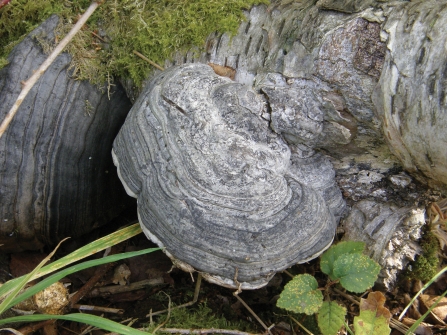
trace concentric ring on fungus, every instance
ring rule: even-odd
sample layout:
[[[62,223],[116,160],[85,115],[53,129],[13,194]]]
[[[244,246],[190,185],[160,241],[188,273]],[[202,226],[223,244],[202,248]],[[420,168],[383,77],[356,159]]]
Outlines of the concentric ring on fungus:
[[[291,151],[283,139],[269,128],[269,123],[261,117],[265,107],[262,98],[249,87],[216,75],[209,66],[202,64],[187,64],[166,70],[152,80],[144,90],[134,105],[114,143],[112,154],[120,176],[128,194],[138,199],[138,212],[142,229],[149,238],[160,246],[183,269],[200,271],[208,281],[224,286],[235,288],[240,284],[242,289],[253,289],[266,285],[274,274],[291,266],[315,258],[331,244],[334,235],[336,223],[333,215],[319,192],[295,179],[296,173],[291,173]]]

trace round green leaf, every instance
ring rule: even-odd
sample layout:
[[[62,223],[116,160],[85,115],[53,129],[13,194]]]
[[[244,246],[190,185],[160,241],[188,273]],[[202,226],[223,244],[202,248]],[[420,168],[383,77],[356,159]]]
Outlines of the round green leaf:
[[[340,329],[344,324],[346,313],[346,308],[343,307],[334,302],[325,301],[320,309],[317,317],[318,325],[323,335],[336,335]]]
[[[337,260],[339,256],[345,254],[358,253],[362,253],[365,247],[365,242],[348,241],[344,241],[331,246],[329,249],[322,254],[320,262],[320,267],[323,273],[327,274],[332,280],[336,280],[333,273],[333,268],[335,260]]]
[[[306,274],[295,276],[290,282],[286,284],[277,302],[277,306],[296,313],[304,313],[308,315],[316,313],[320,308],[323,302],[323,294],[318,288],[318,284],[316,280],[313,276]]]
[[[335,279],[339,279],[342,286],[349,291],[357,293],[361,293],[373,286],[380,271],[380,265],[366,255],[354,253],[352,254],[346,254],[339,256],[335,262],[333,271]]]

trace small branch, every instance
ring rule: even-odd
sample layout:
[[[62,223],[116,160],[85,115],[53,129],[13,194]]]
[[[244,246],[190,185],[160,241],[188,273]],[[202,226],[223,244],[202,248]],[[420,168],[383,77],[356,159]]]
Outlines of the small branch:
[[[152,318],[152,316],[162,314],[168,312],[169,314],[171,310],[176,309],[187,307],[194,305],[198,300],[199,293],[200,291],[202,276],[199,272],[198,274],[197,281],[196,283],[194,295],[193,300],[189,302],[172,308],[168,308],[168,309],[155,312],[150,311],[150,313],[145,317],[149,317]]]
[[[71,296],[69,304],[71,308],[81,299],[89,293],[100,279],[116,264],[114,263],[106,263],[96,268],[95,272],[85,284],[75,293]],[[110,255],[116,254],[122,251],[122,246],[119,244],[113,246],[107,254]]]
[[[233,292],[233,296],[235,296],[238,300],[252,315],[258,322],[262,325],[269,335],[272,335],[271,331],[272,325],[271,327],[267,327],[266,325],[254,311],[248,306],[243,299],[239,297],[239,290]]]
[[[93,311],[109,313],[120,314],[120,315],[124,313],[124,310],[122,309],[110,308],[105,307],[88,305],[75,304],[71,307],[74,309],[77,309],[81,311]]]
[[[144,280],[127,285],[122,286],[120,285],[114,285],[96,288],[93,289],[87,296],[89,297],[106,296],[119,293],[142,289],[148,286],[157,286],[166,284],[165,283],[162,277],[157,278]]]
[[[31,89],[38,80],[44,73],[75,35],[81,28],[99,5],[99,2],[93,2],[67,35],[64,38],[56,47],[53,51],[48,57],[34,73],[25,83],[16,101],[8,113],[3,121],[0,126],[0,138],[4,133],[17,112],[21,104]]]
[[[54,323],[56,321],[54,320],[44,320],[46,321],[37,322],[39,323],[30,324],[19,329],[17,330],[21,333],[25,335],[28,334],[30,334],[46,326]]]
[[[133,50],[133,53],[150,64],[158,69],[162,71],[164,71],[164,68],[149,59],[142,54],[135,50]]]

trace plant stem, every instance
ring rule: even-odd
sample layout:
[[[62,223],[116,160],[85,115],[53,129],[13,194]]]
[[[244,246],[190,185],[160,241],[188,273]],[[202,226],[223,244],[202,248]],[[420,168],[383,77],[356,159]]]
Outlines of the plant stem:
[[[99,2],[92,2],[88,9],[86,11],[80,18],[70,31],[64,38],[56,47],[53,51],[48,57],[34,73],[25,83],[16,101],[4,119],[0,126],[0,139],[4,133],[17,112],[21,104],[31,89],[38,80],[44,73],[75,35],[81,28],[99,5]]]

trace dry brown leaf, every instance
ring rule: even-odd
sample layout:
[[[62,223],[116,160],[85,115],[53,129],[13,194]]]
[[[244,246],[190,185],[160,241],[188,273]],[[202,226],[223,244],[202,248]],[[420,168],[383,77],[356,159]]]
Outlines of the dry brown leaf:
[[[212,67],[212,68],[216,74],[227,77],[233,80],[234,80],[236,72],[237,71],[233,68],[212,63],[208,63],[209,66]]]
[[[419,325],[417,328],[414,333],[420,335],[433,335],[433,332],[430,327],[433,327],[433,325],[423,322],[419,324]],[[403,318],[402,323],[410,328],[417,320],[410,318]]]
[[[379,291],[375,292],[370,292],[368,295],[367,299],[361,299],[360,306],[360,310],[368,310],[375,311],[376,313],[376,317],[384,316],[387,320],[389,322],[391,315],[390,311],[384,306],[386,299],[384,295],[380,292]]]
[[[447,320],[447,298],[443,297],[440,301],[435,308],[432,309],[431,313],[438,322],[439,324],[444,325],[445,325],[445,321]],[[439,297],[440,296],[432,295],[428,295],[422,294],[419,298],[424,305],[427,309],[431,307],[436,301]]]

